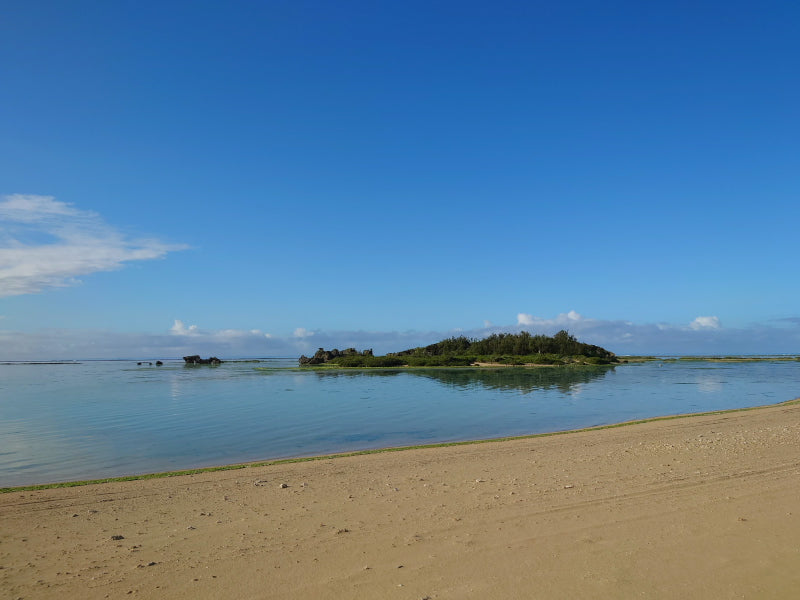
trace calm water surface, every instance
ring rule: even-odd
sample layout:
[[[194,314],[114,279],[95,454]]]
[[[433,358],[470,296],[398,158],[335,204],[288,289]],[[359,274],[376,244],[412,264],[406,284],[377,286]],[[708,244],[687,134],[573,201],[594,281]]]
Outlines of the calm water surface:
[[[399,371],[301,371],[293,368],[297,360],[274,359],[257,362],[229,362],[217,367],[185,367],[182,361],[167,361],[164,366],[137,365],[135,361],[88,361],[77,364],[0,364],[0,487],[134,474],[370,448],[517,435],[570,429],[654,416],[771,404],[800,397],[800,362],[714,363],[709,362],[651,363],[592,368],[528,369],[463,369]]]

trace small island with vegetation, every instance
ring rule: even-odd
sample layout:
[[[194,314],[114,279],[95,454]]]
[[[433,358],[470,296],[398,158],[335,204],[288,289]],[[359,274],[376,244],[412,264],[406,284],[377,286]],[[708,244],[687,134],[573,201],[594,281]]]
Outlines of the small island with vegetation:
[[[615,354],[601,347],[580,342],[563,329],[553,336],[533,335],[525,331],[515,334],[495,334],[483,339],[471,339],[464,336],[452,337],[424,347],[419,347],[381,356],[374,356],[371,349],[360,352],[352,347],[343,351],[319,349],[312,357],[301,356],[299,362],[301,366],[357,367],[424,367],[455,366],[537,366],[582,365],[605,365],[616,364],[620,362]]]

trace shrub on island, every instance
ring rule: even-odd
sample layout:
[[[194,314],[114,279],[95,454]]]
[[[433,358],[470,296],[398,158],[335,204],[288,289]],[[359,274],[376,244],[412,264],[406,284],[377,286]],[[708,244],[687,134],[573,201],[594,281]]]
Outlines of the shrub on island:
[[[428,346],[414,348],[381,356],[374,356],[371,349],[360,352],[351,347],[343,351],[336,349],[329,351],[320,348],[313,357],[300,356],[300,365],[326,365],[342,367],[400,367],[467,366],[479,363],[520,366],[525,365],[561,365],[574,364],[605,365],[619,362],[615,354],[598,346],[582,343],[563,329],[553,336],[538,335],[534,336],[524,331],[518,334],[495,334],[483,339],[471,339],[464,336],[450,338]]]

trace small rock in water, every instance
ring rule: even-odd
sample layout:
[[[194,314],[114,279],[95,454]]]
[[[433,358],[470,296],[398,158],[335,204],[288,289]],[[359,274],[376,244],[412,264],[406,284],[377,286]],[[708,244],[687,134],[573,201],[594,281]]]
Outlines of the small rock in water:
[[[279,489],[285,489],[289,487],[289,485],[285,483],[281,483],[279,487],[281,488]]]
[[[111,535],[111,539],[117,541],[125,539],[124,536],[120,535],[113,535],[112,537]]]

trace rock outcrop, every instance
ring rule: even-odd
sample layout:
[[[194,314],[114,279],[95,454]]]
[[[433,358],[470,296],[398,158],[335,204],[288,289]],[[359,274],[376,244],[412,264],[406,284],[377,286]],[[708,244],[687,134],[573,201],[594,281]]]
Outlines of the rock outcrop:
[[[211,357],[207,359],[204,359],[197,355],[183,357],[185,364],[190,365],[218,365],[223,363],[223,361],[216,357]]]
[[[304,355],[300,357],[299,362],[300,366],[307,365],[317,365],[326,363],[341,356],[353,356],[357,355],[364,356],[373,356],[373,350],[369,349],[359,352],[354,348],[349,348],[342,351],[335,349],[327,351],[320,347],[313,357],[307,357]]]

